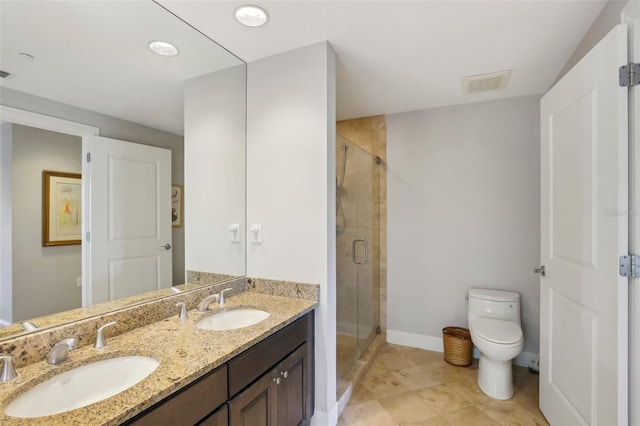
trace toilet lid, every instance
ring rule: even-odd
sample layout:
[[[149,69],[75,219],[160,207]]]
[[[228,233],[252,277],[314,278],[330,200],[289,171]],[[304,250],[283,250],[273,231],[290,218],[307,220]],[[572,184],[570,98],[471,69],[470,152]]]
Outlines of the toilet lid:
[[[515,343],[521,340],[523,336],[520,325],[514,322],[502,320],[486,318],[477,318],[471,322],[470,327],[471,333],[475,334],[479,337],[492,342],[502,344],[510,344]]]

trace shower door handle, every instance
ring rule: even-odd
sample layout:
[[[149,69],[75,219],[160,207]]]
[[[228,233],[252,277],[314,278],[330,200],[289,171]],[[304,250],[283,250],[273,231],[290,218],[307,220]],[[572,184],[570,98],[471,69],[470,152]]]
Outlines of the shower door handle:
[[[361,265],[369,263],[368,262],[368,244],[367,240],[363,239],[355,239],[357,240],[353,240],[352,247],[352,259],[353,263]],[[359,259],[357,255],[356,256],[357,251],[357,247],[359,243],[363,245],[364,249],[364,260]]]

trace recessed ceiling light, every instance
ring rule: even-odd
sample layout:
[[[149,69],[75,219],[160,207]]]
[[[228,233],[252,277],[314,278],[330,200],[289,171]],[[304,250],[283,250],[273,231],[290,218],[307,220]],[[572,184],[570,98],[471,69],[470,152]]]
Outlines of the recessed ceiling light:
[[[264,25],[269,21],[269,16],[266,10],[257,6],[253,5],[242,5],[235,9],[235,17],[238,22],[246,26],[251,27],[259,27]]]
[[[179,51],[176,46],[168,42],[162,41],[151,41],[148,46],[151,51],[159,55],[164,56],[174,56],[178,55]]]

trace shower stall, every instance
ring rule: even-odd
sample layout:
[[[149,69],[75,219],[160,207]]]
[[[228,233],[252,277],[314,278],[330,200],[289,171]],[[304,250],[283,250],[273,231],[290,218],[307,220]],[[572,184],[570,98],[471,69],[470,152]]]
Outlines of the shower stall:
[[[380,261],[379,207],[380,187],[380,159],[367,152],[340,135],[336,135],[336,219],[337,319],[337,382],[341,383],[379,331],[380,305],[379,265]]]

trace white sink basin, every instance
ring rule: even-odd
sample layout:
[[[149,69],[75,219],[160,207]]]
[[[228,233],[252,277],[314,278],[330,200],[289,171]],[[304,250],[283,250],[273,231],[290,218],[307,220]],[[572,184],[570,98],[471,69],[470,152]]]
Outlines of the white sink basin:
[[[269,315],[269,313],[261,310],[253,309],[237,309],[219,313],[202,319],[196,323],[196,326],[201,329],[217,331],[232,330],[250,326],[265,320]]]
[[[41,383],[22,394],[8,405],[5,410],[6,415],[21,418],[33,418],[54,415],[86,406],[108,398],[121,392],[136,384],[151,374],[158,367],[159,362],[150,358],[138,356],[127,356],[102,360],[70,370]]]

